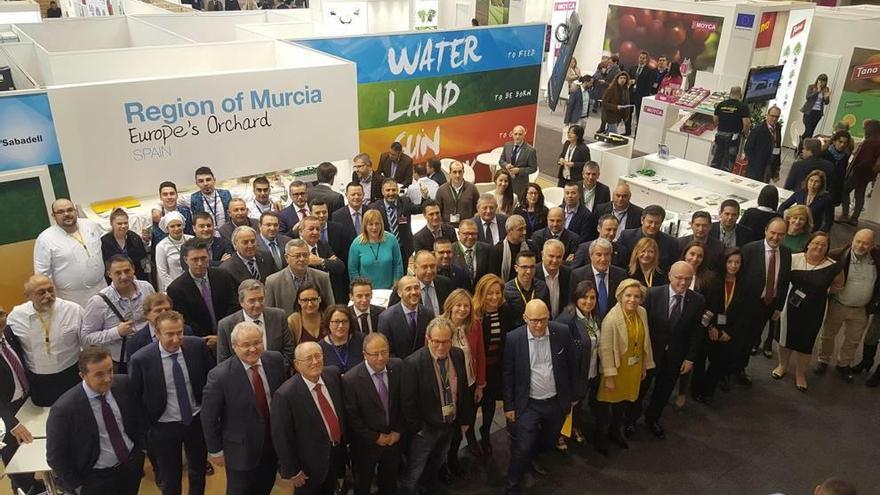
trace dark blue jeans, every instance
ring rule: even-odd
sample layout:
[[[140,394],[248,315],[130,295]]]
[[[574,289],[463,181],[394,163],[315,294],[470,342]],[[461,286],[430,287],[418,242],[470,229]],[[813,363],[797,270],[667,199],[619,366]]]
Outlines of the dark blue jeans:
[[[516,435],[511,448],[511,457],[509,466],[506,493],[511,494],[521,494],[521,480],[534,454],[553,447],[557,441],[568,410],[561,411],[557,397],[544,400],[529,399],[528,405],[521,415],[517,416],[514,425]]]
[[[730,172],[735,161],[739,145],[739,139],[733,139],[736,134],[722,132],[718,132],[715,136],[713,158],[711,163],[711,167]]]

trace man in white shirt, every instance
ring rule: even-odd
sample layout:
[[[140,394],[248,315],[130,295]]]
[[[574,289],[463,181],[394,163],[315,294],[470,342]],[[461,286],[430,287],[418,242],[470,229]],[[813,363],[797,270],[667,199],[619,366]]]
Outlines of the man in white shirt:
[[[23,287],[28,301],[15,307],[9,315],[8,323],[21,345],[28,370],[32,402],[37,406],[49,407],[65,392],[79,382],[77,363],[81,346],[79,334],[82,323],[83,309],[77,304],[56,297],[54,284],[49,278],[42,275],[32,275]]]
[[[259,221],[262,214],[266,212],[276,212],[280,211],[279,205],[270,199],[271,185],[267,178],[262,176],[254,179],[252,185],[254,197],[247,204],[249,218]]]
[[[119,372],[124,373],[127,368],[127,356],[124,348],[128,337],[143,326],[146,322],[143,309],[144,298],[155,292],[150,283],[135,279],[133,263],[123,255],[114,255],[107,262],[107,274],[112,284],[90,298],[85,309],[80,337],[82,346],[103,346],[110,352]]]
[[[384,311],[383,307],[371,304],[373,289],[371,280],[363,277],[358,277],[351,281],[349,296],[351,304],[348,308],[350,313],[357,323],[358,330],[365,335],[374,332],[378,332],[378,316]]]
[[[48,277],[54,282],[58,297],[84,306],[90,298],[106,286],[101,245],[101,237],[104,233],[102,228],[95,222],[85,219],[78,219],[76,206],[69,199],[57,199],[51,206],[56,225],[49,227],[38,236],[34,248],[34,272]]]
[[[413,172],[413,182],[406,189],[406,193],[414,205],[420,205],[424,199],[434,200],[440,186],[433,180],[428,177],[427,169],[424,164],[414,165]]]

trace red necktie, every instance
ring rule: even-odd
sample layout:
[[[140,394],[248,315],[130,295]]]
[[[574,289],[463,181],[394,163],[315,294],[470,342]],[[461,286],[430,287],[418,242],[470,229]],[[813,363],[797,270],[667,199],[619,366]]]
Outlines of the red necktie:
[[[770,251],[770,255],[768,263],[766,286],[764,301],[765,304],[770,304],[775,297],[776,293],[775,285],[776,265],[776,249]]]
[[[251,372],[255,398],[257,407],[259,411],[268,422],[269,419],[269,407],[263,381],[259,373],[260,364],[255,364],[250,368]]]
[[[337,416],[331,404],[323,394],[321,383],[315,385],[314,391],[315,390],[321,414],[327,425],[329,430],[331,442],[337,444],[341,442],[341,431]]]

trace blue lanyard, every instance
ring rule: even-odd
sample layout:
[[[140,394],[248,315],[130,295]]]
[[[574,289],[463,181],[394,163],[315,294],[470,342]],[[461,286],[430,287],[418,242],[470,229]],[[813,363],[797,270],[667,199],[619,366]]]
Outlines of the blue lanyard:
[[[342,372],[347,371],[348,367],[349,357],[348,347],[350,343],[351,338],[349,336],[349,339],[344,346],[346,348],[345,353],[345,358],[340,354],[336,345],[329,339],[328,340],[334,353],[342,366]]]

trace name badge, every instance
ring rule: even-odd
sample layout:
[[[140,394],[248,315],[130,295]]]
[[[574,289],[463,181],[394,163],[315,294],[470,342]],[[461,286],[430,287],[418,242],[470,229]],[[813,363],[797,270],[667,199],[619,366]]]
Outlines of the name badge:
[[[455,410],[454,405],[448,404],[443,406],[442,407],[442,413],[444,417],[452,416],[454,414]]]
[[[772,151],[772,155],[776,156],[780,155],[781,151],[781,148],[777,147],[774,147]]]
[[[716,320],[716,324],[719,325],[726,325],[727,321],[726,314],[718,314]]]
[[[405,225],[409,223],[409,217],[407,216],[402,216],[398,217],[398,224],[401,225]]]
[[[629,366],[633,366],[639,363],[640,361],[640,356],[632,356],[627,359],[627,365]]]
[[[458,214],[450,214],[450,222],[452,223],[456,223],[460,222],[460,215]]]

